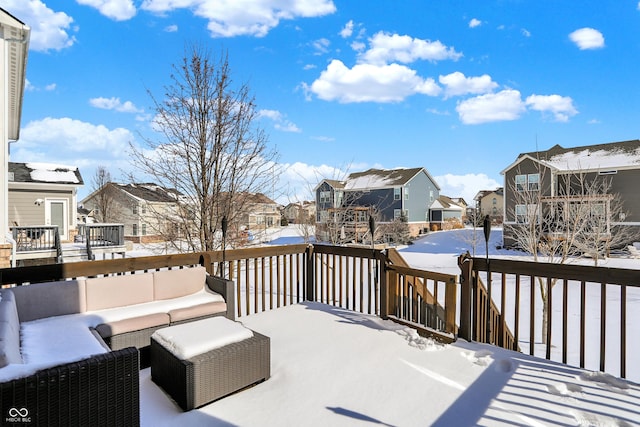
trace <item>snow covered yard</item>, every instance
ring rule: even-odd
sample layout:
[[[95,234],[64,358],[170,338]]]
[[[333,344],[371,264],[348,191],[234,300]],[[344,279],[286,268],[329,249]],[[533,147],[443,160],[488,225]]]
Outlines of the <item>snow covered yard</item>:
[[[608,376],[497,348],[460,341],[446,346],[418,337],[413,331],[376,317],[316,303],[303,303],[241,318],[245,326],[271,337],[272,377],[263,383],[190,412],[183,412],[151,381],[149,368],[141,372],[141,421],[143,426],[231,426],[328,426],[377,424],[388,426],[434,426],[507,425],[623,426],[640,425],[640,386]]]

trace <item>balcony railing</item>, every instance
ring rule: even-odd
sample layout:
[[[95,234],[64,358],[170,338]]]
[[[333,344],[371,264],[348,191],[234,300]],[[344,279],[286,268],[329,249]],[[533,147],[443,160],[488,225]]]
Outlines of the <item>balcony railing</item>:
[[[10,227],[13,239],[16,243],[16,253],[25,254],[26,257],[39,256],[36,254],[48,253],[49,257],[55,258],[57,263],[62,261],[62,250],[59,233],[57,225],[40,225],[36,226],[16,226]]]
[[[123,246],[124,244],[124,224],[94,223],[96,224],[78,224],[78,238],[85,242],[88,258],[90,260],[94,260],[93,248]]]
[[[414,328],[422,335],[428,335],[447,342],[462,338],[527,352],[533,355],[589,369],[600,370],[624,377],[640,377],[640,367],[627,363],[628,343],[637,333],[640,316],[631,304],[640,300],[640,271],[576,265],[564,265],[493,259],[472,258],[467,255],[460,256],[461,277],[411,268],[404,265],[396,251],[319,245],[291,245],[219,251],[0,269],[0,285],[16,285],[72,278],[124,274],[199,264],[205,265],[210,273],[234,280],[237,317],[274,309],[307,300],[320,302],[349,310],[373,314]],[[545,303],[541,296],[543,291],[548,295]]]
[[[627,377],[629,368],[635,369],[631,376],[637,379],[640,375],[637,363],[627,364],[628,340],[637,338],[638,310],[629,304],[640,300],[640,270],[507,260],[474,258],[464,254],[459,260],[462,271],[460,313],[460,337],[512,349],[517,345],[530,354],[572,365]],[[493,308],[487,310],[488,294]],[[513,330],[513,337],[504,333],[509,329]],[[486,284],[486,290],[482,283],[481,277]],[[486,312],[492,313],[487,320]]]

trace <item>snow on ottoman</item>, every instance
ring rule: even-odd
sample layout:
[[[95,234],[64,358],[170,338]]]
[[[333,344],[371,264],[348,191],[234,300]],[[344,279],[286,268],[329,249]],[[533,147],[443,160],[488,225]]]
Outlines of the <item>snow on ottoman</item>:
[[[269,378],[270,374],[270,339],[235,322],[224,317],[214,317],[156,330],[151,337],[150,359],[151,359],[151,379],[166,391],[184,411],[196,408]]]

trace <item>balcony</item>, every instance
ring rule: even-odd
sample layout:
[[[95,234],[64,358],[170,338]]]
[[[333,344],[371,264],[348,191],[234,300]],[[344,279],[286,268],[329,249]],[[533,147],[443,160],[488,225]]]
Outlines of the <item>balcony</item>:
[[[292,245],[204,253],[210,271],[234,280],[238,321],[271,339],[271,379],[193,411],[184,412],[151,380],[149,369],[140,370],[140,425],[351,425],[362,422],[384,425],[464,425],[555,424],[574,425],[588,419],[590,423],[629,425],[637,422],[640,386],[616,377],[640,378],[636,353],[631,349],[637,321],[633,304],[638,298],[638,271],[575,266],[560,266],[460,257],[461,277],[409,268],[394,251],[329,246]],[[0,270],[0,283],[7,284],[152,270],[195,260],[200,254],[179,255],[65,264],[53,269],[46,266]],[[550,316],[547,351],[534,336],[534,304],[525,298],[536,289],[524,282],[542,276],[550,289],[549,277],[560,278],[551,304],[563,314]],[[592,353],[589,346],[580,346],[587,357],[571,366],[552,358],[555,353],[563,354],[572,331],[587,339],[587,326],[598,335],[610,331],[600,350]],[[576,303],[584,318],[594,304],[602,318],[599,322],[572,326],[574,313],[566,309],[568,301]],[[618,308],[602,303],[594,292],[605,288],[604,282],[610,296],[615,288]],[[613,312],[622,323],[622,330],[607,323]],[[529,355],[500,347],[513,347],[515,341]],[[617,354],[617,361],[610,367],[609,347]],[[553,333],[562,330],[559,346]],[[581,297],[575,300],[572,281]]]
[[[86,260],[95,260],[96,256],[105,258],[107,256],[123,255],[126,250],[124,239],[124,224],[80,224],[74,243],[61,243],[59,236],[58,227],[49,225],[27,226],[14,226],[10,228],[15,245],[14,262],[18,265],[34,265],[48,263],[56,263]]]

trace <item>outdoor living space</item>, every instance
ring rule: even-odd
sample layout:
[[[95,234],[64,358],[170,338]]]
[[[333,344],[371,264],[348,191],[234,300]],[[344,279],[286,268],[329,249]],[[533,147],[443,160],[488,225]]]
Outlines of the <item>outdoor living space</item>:
[[[561,266],[491,258],[493,281],[486,282],[486,258],[440,254],[434,264],[447,267],[445,272],[407,266],[398,251],[303,244],[84,262],[0,270],[1,283],[30,287],[30,283],[110,275],[122,281],[139,274],[161,274],[167,269],[206,268],[207,278],[221,279],[230,292],[224,292],[227,308],[224,323],[234,321],[269,340],[269,374],[185,411],[153,378],[153,351],[150,366],[131,374],[140,385],[126,395],[133,404],[132,419],[144,426],[221,425],[349,425],[368,423],[387,425],[533,425],[640,425],[640,368],[637,363],[638,309],[637,269]],[[537,271],[558,278],[548,320],[545,346],[540,325],[543,315],[538,286],[531,286]],[[218,333],[200,330],[196,335],[205,341]],[[108,382],[117,383],[118,378],[107,375]],[[102,399],[97,399],[104,411],[108,407]],[[447,234],[447,241],[454,241],[452,232]],[[81,407],[87,399],[77,399]],[[11,396],[3,393],[3,402]]]
[[[637,425],[640,421],[640,386],[631,382],[484,344],[471,343],[461,340],[444,346],[433,340],[419,337],[415,331],[379,317],[319,303],[302,302],[238,319],[247,327],[271,338],[271,377],[266,381],[197,409],[184,412],[151,380],[149,369],[142,370],[140,391],[141,421],[142,426],[265,426],[338,426],[375,424],[388,426],[557,425],[571,426],[604,425],[612,426]]]

